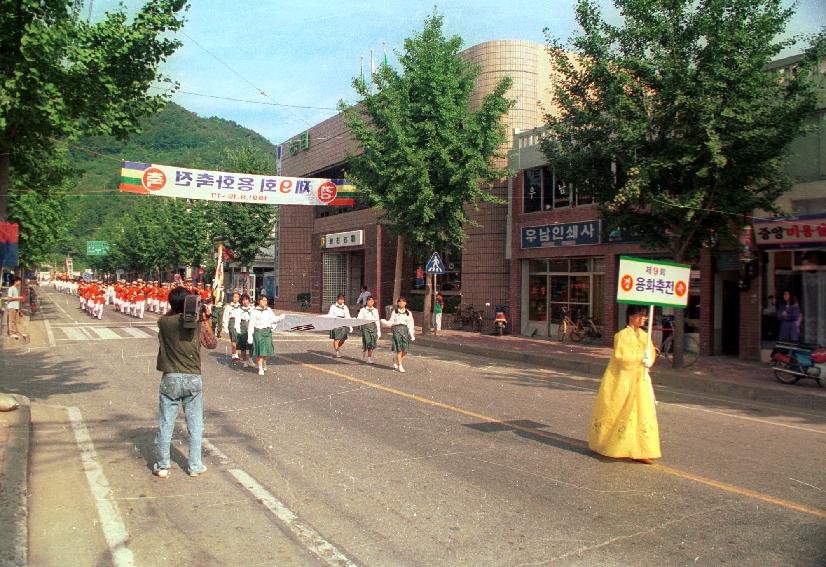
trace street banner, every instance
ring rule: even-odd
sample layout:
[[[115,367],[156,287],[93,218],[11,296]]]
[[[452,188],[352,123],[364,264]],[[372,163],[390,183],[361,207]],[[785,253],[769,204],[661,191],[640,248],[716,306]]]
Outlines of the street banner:
[[[347,318],[335,317],[327,315],[311,315],[287,314],[283,320],[277,324],[277,329],[283,331],[329,331],[341,327],[355,327],[365,325],[371,323],[380,324],[376,320],[369,319]]]
[[[623,256],[620,259],[617,294],[617,302],[622,303],[682,308],[687,308],[691,265],[656,260],[642,259]]]
[[[105,241],[87,241],[87,256],[104,256],[108,255],[109,251],[109,243]]]
[[[307,205],[354,206],[357,188],[343,179],[304,178],[212,171],[127,161],[122,161],[120,176],[120,191],[148,195],[217,201],[237,202],[268,205]]]
[[[19,237],[19,225],[16,223],[0,223],[0,267],[9,267],[14,268],[18,266],[19,260],[19,249],[18,245]]]

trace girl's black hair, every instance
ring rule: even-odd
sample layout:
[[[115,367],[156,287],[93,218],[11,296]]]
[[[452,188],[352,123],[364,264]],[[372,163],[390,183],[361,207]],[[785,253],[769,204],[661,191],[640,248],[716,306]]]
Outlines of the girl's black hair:
[[[250,302],[250,298],[249,294],[245,293],[241,295],[239,301],[243,302],[244,299],[246,299]]]
[[[338,294],[336,298],[337,302],[338,300],[339,299],[345,299],[345,295],[343,294]]]
[[[405,297],[399,297],[396,302],[396,306],[395,311],[397,313],[401,313],[400,309],[399,311],[398,303],[401,301],[405,301],[406,304],[407,302],[407,301]],[[405,306],[405,312],[407,312],[409,311]]]

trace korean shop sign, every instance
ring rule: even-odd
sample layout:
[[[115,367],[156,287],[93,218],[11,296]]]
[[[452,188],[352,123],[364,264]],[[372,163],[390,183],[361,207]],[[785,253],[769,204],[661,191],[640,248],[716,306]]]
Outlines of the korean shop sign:
[[[358,246],[363,245],[364,239],[364,230],[355,230],[357,231],[352,231],[325,235],[322,239],[322,248],[331,248],[351,246]]]
[[[601,240],[601,220],[596,220],[582,222],[564,223],[540,226],[523,226],[521,230],[522,236],[522,249],[554,247],[589,245],[599,244]]]
[[[158,196],[271,205],[312,205],[351,206],[355,204],[356,188],[343,179],[302,178],[202,170],[172,166],[123,161],[120,176],[120,191]]]
[[[623,256],[620,259],[617,294],[617,302],[624,303],[684,308],[687,306],[691,269],[690,265],[679,264],[670,262],[634,258]]]
[[[288,143],[289,156],[293,156],[303,151],[309,150],[310,146],[310,135],[309,131],[305,131],[298,136],[292,139]]]
[[[820,215],[803,215],[795,217],[782,217],[767,219],[754,218],[754,225],[755,241],[758,247],[767,249],[822,247],[826,242],[826,216]]]

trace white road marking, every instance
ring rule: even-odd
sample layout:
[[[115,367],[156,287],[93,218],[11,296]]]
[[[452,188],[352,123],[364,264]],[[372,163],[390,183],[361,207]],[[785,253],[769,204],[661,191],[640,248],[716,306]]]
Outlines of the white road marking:
[[[117,567],[128,567],[136,565],[133,553],[126,545],[129,540],[129,536],[116,503],[113,499],[108,480],[105,475],[102,468],[98,463],[95,449],[84,422],[80,410],[76,407],[68,407],[67,412],[73,429],[88,483],[95,501],[103,533],[113,558],[113,564]]]
[[[44,320],[44,321],[48,339],[49,345],[51,347],[55,347],[56,345],[55,339],[53,334],[51,325],[49,319]]]
[[[221,451],[206,438],[202,438],[202,447],[206,449],[207,453],[220,459],[222,464],[226,464],[230,462],[230,458],[225,454]]]
[[[102,339],[119,339],[123,338],[111,329],[106,327],[92,327],[90,326],[85,328],[89,332],[96,335]]]
[[[124,327],[120,329],[132,337],[144,339],[149,338],[152,336],[145,331],[147,330],[143,330],[133,327]]]
[[[244,471],[240,469],[232,469],[227,471],[231,475],[266,507],[276,518],[282,524],[293,533],[302,544],[328,565],[339,567],[344,566],[353,567],[357,566],[333,545],[324,539],[315,529],[303,522],[300,518]]]
[[[69,338],[64,340],[84,341],[89,340],[89,337],[82,332],[79,328],[75,327],[66,327],[62,329],[64,334]]]
[[[57,301],[51,300],[50,300],[62,313],[68,317],[70,317],[70,316]]]

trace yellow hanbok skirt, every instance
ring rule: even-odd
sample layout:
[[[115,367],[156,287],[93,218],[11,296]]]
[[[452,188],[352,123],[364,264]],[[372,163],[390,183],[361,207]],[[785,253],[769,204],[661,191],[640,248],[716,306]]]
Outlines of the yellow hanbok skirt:
[[[659,434],[653,389],[648,371],[642,364],[647,340],[647,333],[641,329],[636,331],[631,327],[627,327],[614,336],[614,351],[602,379],[592,416],[588,438],[588,445],[595,452],[612,458],[655,459],[661,457]]]

